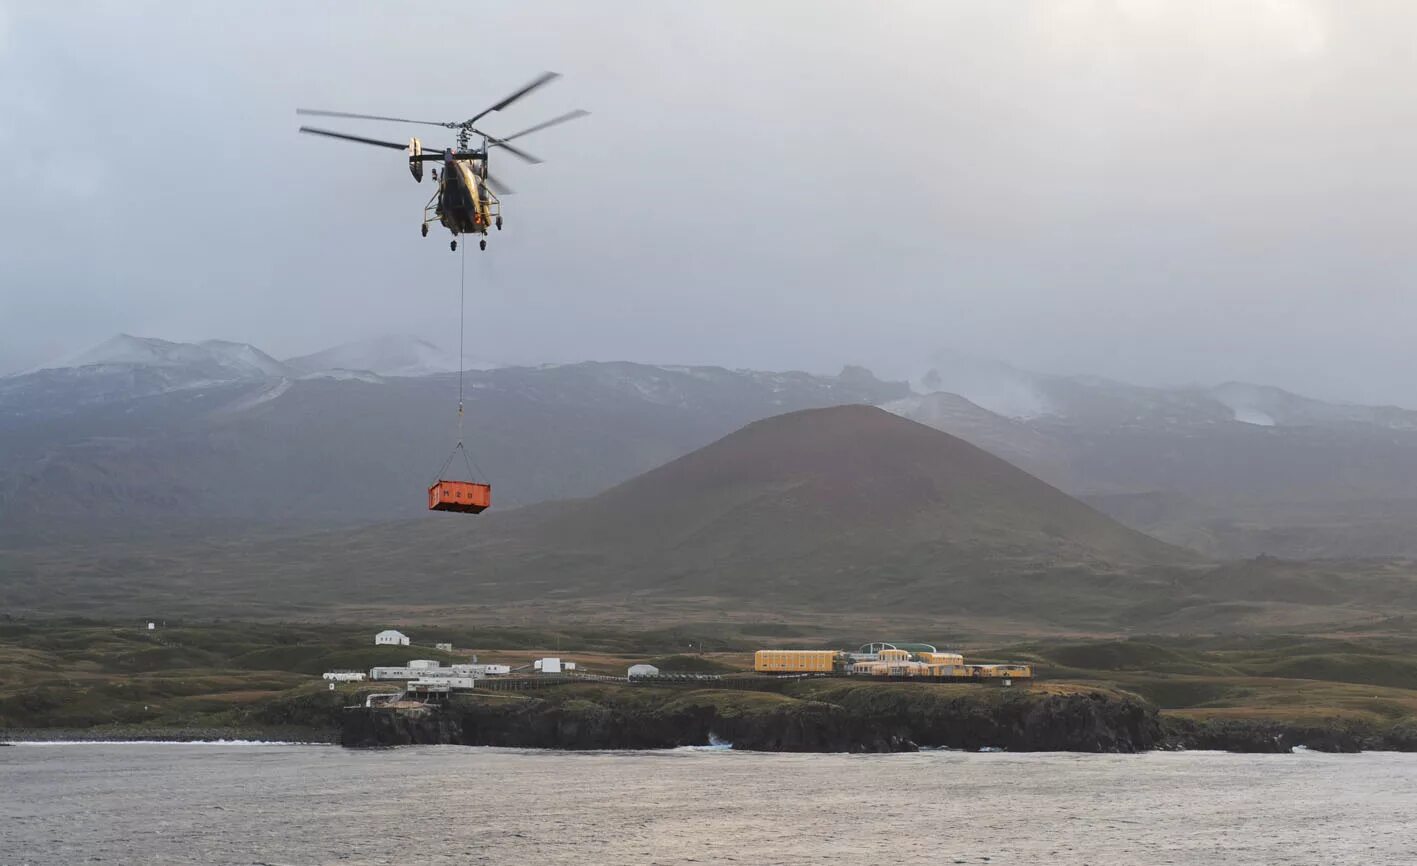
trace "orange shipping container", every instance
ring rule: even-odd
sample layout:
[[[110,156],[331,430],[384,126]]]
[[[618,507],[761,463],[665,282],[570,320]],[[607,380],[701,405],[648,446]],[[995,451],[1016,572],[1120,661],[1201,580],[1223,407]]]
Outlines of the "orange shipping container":
[[[428,489],[428,506],[430,510],[447,511],[466,513],[480,513],[490,506],[491,485],[472,482],[440,480]]]

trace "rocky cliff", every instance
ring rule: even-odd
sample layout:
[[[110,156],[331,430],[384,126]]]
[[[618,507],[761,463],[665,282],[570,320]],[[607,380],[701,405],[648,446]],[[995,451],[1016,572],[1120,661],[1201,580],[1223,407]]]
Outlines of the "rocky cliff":
[[[815,689],[804,686],[783,694],[713,690],[683,690],[571,685],[530,698],[498,695],[462,697],[442,709],[397,710],[356,708],[344,712],[341,741],[345,746],[362,747],[414,744],[449,744],[568,749],[641,749],[731,743],[735,749],[802,752],[909,752],[921,747],[998,748],[1020,751],[1134,752],[1156,747],[1161,729],[1154,709],[1134,697],[1098,690],[1066,694],[1019,689],[1008,692],[976,686],[961,687],[871,684]]]
[[[832,703],[875,729],[926,747],[968,749],[1000,748],[1015,751],[1140,752],[1158,747],[1162,732],[1156,709],[1132,694],[1101,689],[1042,687],[1003,689],[977,685],[881,684],[834,680],[801,683],[789,690],[796,694]]]
[[[1165,747],[1173,749],[1216,750],[1243,753],[1289,753],[1296,747],[1331,753],[1355,753],[1365,751],[1417,751],[1417,724],[1408,719],[1389,725],[1380,725],[1342,718],[1306,721],[1242,718],[1219,718],[1197,719],[1169,715],[1163,721]]]

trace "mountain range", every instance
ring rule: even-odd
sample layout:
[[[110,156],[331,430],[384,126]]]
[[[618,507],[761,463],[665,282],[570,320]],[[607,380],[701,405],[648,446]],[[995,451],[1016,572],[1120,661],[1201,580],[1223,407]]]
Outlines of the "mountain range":
[[[1266,386],[1232,383],[1214,387],[1148,388],[1091,377],[1049,376],[952,356],[911,385],[881,381],[858,367],[834,376],[613,362],[477,369],[465,377],[467,449],[495,488],[494,509],[596,494],[761,419],[791,411],[852,403],[876,405],[966,440],[1137,529],[1215,558],[1248,557],[1264,553],[1298,557],[1417,556],[1417,411],[1325,403]],[[422,510],[422,492],[457,440],[455,358],[416,338],[379,338],[281,361],[249,345],[217,341],[184,344],[122,335],[57,367],[0,378],[0,536],[24,539],[71,529],[84,533],[267,524],[316,528],[412,517]]]
[[[396,377],[390,373],[434,354],[425,344],[389,341],[343,348],[280,362],[254,348],[223,343],[177,344],[121,336],[67,366],[0,379],[0,530],[27,537],[38,531],[92,533],[189,524],[202,531],[222,523],[266,522],[315,526],[366,522],[417,515],[424,509],[424,492],[457,441],[457,373]],[[879,382],[867,372],[849,369],[835,377],[616,362],[471,370],[464,380],[466,449],[485,479],[496,483],[498,508],[592,494],[707,443],[750,421],[794,409],[859,402],[881,403],[909,393],[905,385]],[[349,366],[319,369],[319,357]]]
[[[1268,554],[1299,558],[1417,556],[1417,412],[1399,407],[1337,404],[1299,396],[1275,387],[1234,382],[1212,387],[1145,388],[1094,377],[1040,375],[999,364],[973,360],[934,369],[924,379],[940,388],[959,392],[914,395],[891,408],[976,442],[1136,528],[1223,559]]]

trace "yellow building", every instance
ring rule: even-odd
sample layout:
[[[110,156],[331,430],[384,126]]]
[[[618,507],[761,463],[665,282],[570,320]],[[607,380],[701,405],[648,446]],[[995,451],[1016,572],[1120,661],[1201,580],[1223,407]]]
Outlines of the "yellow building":
[[[947,680],[962,681],[1032,679],[1032,666],[1024,664],[966,664],[961,653],[937,651],[932,645],[908,644],[909,649],[886,643],[869,644],[853,659],[850,654],[829,650],[760,650],[755,653],[755,671],[763,673],[841,673],[894,678],[925,678],[937,681]]]
[[[833,650],[758,650],[755,654],[755,671],[767,673],[830,673],[835,669],[838,652]]]

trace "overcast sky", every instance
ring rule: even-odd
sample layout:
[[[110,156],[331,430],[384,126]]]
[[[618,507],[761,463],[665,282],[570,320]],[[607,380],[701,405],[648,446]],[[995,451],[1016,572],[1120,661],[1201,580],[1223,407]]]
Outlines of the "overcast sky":
[[[1096,374],[1151,384],[1260,380],[1324,397],[1417,405],[1417,292],[1414,259],[1417,3],[1291,0],[974,2],[419,3],[0,3],[0,372],[46,363],[123,332],[181,340],[225,337],[288,356],[379,333],[410,333],[455,346],[458,262],[441,227],[424,240],[417,230],[431,184],[415,185],[399,153],[298,135],[297,105],[452,121],[467,118],[545,69],[566,76],[485,123],[505,134],[578,106],[593,116],[523,140],[546,163],[529,167],[501,154],[493,170],[518,191],[503,202],[507,229],[466,254],[471,354],[506,363],[606,359],[829,371],[856,362],[890,375],[920,375],[941,348],[998,358],[1041,371]],[[451,139],[432,128],[328,119],[323,125],[399,142],[416,133],[435,146]]]

